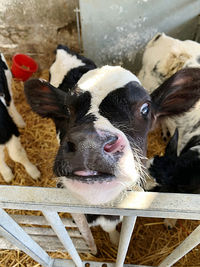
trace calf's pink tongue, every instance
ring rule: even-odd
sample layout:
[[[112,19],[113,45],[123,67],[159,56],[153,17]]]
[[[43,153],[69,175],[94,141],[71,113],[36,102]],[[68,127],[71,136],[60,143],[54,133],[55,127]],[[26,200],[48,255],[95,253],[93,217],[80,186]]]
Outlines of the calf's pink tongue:
[[[98,172],[97,171],[87,170],[83,170],[81,171],[75,171],[74,174],[78,176],[93,176],[98,174]]]

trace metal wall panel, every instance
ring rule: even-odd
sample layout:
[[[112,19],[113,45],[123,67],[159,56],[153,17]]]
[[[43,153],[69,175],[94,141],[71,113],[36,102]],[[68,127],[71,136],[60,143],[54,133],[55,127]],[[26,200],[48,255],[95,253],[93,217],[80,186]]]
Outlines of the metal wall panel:
[[[164,32],[174,37],[182,39],[193,39],[196,28],[197,20],[197,16],[200,12],[200,0],[194,0],[114,0],[80,0],[80,8],[82,35],[84,54],[95,61],[100,66],[106,64],[118,65],[119,64],[131,70],[136,72],[139,68],[141,64],[141,55],[146,44],[157,32]]]

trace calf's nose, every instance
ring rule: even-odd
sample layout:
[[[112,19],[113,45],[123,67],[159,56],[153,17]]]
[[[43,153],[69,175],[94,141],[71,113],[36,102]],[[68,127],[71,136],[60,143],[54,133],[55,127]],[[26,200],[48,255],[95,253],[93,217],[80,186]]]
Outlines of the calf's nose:
[[[108,153],[113,154],[117,152],[122,152],[125,146],[125,141],[123,137],[119,135],[113,135],[115,136],[110,136],[106,143],[104,145],[104,152]]]

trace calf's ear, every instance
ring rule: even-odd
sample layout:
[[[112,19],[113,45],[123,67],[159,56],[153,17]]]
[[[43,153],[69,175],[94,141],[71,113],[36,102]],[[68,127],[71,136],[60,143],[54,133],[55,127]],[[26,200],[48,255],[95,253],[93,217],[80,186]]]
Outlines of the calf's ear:
[[[67,97],[68,95],[62,91],[60,89],[56,88],[49,83],[44,80],[38,79],[34,79],[27,81],[24,85],[24,89],[27,100],[33,111],[41,115],[39,116],[52,118],[65,117],[68,115],[67,102]]]
[[[173,75],[162,84],[151,94],[151,98],[155,109],[155,115],[158,119],[158,117],[178,115],[179,114],[188,111],[200,98],[200,68],[186,68],[188,69],[183,69],[179,71]]]

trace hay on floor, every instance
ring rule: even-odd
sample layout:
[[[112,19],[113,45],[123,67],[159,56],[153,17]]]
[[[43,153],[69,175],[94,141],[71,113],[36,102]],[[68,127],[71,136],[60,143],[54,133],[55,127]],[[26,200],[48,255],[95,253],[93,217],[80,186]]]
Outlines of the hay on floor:
[[[25,171],[21,165],[12,161],[7,156],[7,162],[15,174],[15,178],[10,185],[38,186],[45,187],[55,187],[56,183],[52,171],[52,167],[57,148],[57,144],[55,128],[51,120],[41,118],[32,112],[25,99],[23,92],[23,83],[15,80],[13,82],[13,90],[15,102],[18,110],[23,117],[26,123],[25,129],[21,129],[21,141],[27,152],[29,158],[40,170],[42,175],[38,181],[34,181]],[[163,224],[163,219],[143,218],[138,218],[136,224],[128,252],[126,262],[130,264],[156,265],[170,253],[181,241],[185,239],[188,234],[192,232],[199,223],[198,221],[178,220],[177,225],[173,230],[166,230]],[[107,233],[103,232],[100,227],[92,228],[93,233],[98,249],[98,254],[94,256],[90,254],[80,254],[83,260],[115,262],[117,254],[117,248],[110,243]],[[0,267],[10,266],[15,267],[29,266],[32,267],[41,266],[21,251],[16,251],[0,250]],[[159,129],[149,135],[148,144],[148,158],[156,154],[162,155],[165,145],[160,136],[160,131]],[[200,246],[198,246],[178,262],[175,266],[200,266]],[[67,253],[55,252],[57,253],[50,253],[51,256],[57,258],[68,258]],[[48,71],[45,71],[35,76],[48,79]],[[1,176],[0,177],[0,184],[6,184]],[[28,212],[28,214],[36,214],[33,212]],[[26,211],[20,211],[22,215]],[[19,211],[12,211],[13,214]]]

